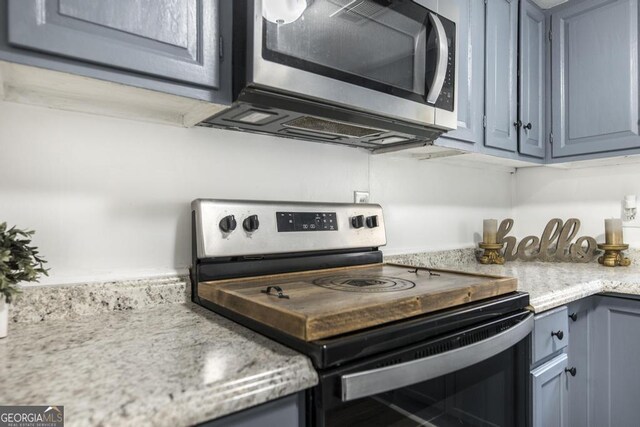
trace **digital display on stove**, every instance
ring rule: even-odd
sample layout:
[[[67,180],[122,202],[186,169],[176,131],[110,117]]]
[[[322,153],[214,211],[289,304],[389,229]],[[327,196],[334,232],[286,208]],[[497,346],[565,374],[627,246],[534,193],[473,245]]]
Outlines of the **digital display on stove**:
[[[334,231],[338,230],[337,218],[335,212],[276,212],[277,224],[277,232],[315,231]]]

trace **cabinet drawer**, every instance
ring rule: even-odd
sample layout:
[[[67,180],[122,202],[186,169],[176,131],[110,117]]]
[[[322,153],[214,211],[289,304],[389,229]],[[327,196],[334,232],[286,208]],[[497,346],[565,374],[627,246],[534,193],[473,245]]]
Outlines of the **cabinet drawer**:
[[[533,337],[533,351],[532,364],[534,365],[551,355],[567,346],[569,341],[568,320],[568,314],[566,306],[545,312],[535,317]]]

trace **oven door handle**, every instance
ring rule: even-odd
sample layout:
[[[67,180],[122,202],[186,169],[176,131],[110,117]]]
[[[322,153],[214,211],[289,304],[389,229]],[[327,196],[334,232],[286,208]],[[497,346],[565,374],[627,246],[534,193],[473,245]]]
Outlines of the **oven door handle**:
[[[435,104],[442,90],[445,80],[448,63],[448,44],[447,35],[440,19],[436,14],[430,12],[429,17],[432,24],[435,28],[437,35],[437,39],[438,53],[436,65],[436,72],[431,86],[428,93],[427,98],[427,103]]]
[[[394,365],[345,375],[341,376],[342,390],[342,401],[349,401],[408,386],[439,377],[475,364],[492,357],[515,345],[532,332],[534,322],[533,313],[529,315],[514,326],[487,339],[443,353],[415,360]]]

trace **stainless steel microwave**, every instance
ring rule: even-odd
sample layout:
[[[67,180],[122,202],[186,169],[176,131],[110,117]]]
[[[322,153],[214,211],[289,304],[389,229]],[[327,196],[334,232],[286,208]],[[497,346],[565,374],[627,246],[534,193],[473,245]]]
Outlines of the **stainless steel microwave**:
[[[232,107],[207,120],[206,125],[273,134],[288,137],[360,146],[375,151],[386,151],[428,143],[447,130],[455,129],[457,124],[456,79],[456,27],[457,9],[449,1],[423,0],[244,0],[233,2],[233,70],[234,102]]]

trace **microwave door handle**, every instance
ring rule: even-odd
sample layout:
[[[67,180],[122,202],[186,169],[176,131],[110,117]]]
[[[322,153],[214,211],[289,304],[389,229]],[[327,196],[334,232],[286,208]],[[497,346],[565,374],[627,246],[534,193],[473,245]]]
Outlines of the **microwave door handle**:
[[[446,352],[423,358],[390,366],[349,374],[341,375],[342,394],[341,398],[344,402],[373,395],[427,381],[470,366],[492,357],[504,351],[513,346],[529,335],[533,329],[534,315],[530,313],[527,317],[511,328],[484,340]]]
[[[432,84],[428,93],[427,98],[427,103],[435,104],[440,94],[444,84],[448,63],[448,45],[446,32],[439,17],[430,11],[429,18],[436,31],[437,37],[438,52],[436,66],[436,72],[433,79]]]

